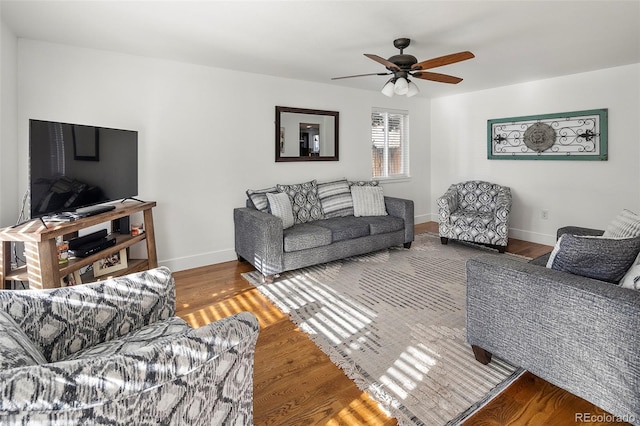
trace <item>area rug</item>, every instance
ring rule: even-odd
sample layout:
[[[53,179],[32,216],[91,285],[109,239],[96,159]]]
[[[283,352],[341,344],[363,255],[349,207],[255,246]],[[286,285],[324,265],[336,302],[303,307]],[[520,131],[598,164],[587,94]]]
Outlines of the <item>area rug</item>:
[[[380,407],[402,425],[457,425],[520,376],[522,370],[494,357],[490,365],[483,365],[476,361],[465,339],[465,316],[466,260],[492,251],[453,242],[441,246],[438,236],[418,233],[411,249],[399,247],[284,273],[272,284],[262,283],[260,274],[255,271],[242,275],[292,320],[303,331],[363,390],[379,403]],[[498,257],[508,255],[492,252]]]

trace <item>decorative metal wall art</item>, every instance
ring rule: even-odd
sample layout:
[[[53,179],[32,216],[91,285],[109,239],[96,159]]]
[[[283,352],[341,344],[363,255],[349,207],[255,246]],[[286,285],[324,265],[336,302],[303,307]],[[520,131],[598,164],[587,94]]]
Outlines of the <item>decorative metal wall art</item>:
[[[595,160],[606,161],[608,157],[608,141],[607,137],[608,123],[608,109],[602,109],[569,112],[487,120],[487,147],[488,159],[520,159],[543,160]]]

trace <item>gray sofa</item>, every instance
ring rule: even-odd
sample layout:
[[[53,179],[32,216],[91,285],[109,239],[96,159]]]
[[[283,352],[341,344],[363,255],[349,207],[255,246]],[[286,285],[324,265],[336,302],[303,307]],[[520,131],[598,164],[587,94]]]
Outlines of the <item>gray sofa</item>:
[[[257,318],[247,311],[193,330],[184,320],[175,316],[175,287],[171,273],[164,267],[97,283],[47,290],[0,291],[0,424],[113,425],[117,424],[166,425],[252,424],[253,420],[253,369],[254,351],[259,330]]]
[[[266,282],[272,282],[277,274],[287,271],[366,253],[397,245],[403,245],[408,249],[414,239],[414,201],[384,196],[387,216],[377,216],[357,217],[353,216],[335,217],[296,224],[292,227],[283,230],[283,222],[278,217],[251,207],[234,208],[235,248],[239,260],[246,260],[261,272]]]
[[[633,424],[640,425],[640,292],[602,281],[544,267],[548,255],[529,263],[507,257],[483,256],[467,261],[467,341],[471,344],[477,360],[483,363],[490,362],[492,354],[513,363],[558,386]],[[601,235],[603,231],[573,227],[560,229],[557,234]]]

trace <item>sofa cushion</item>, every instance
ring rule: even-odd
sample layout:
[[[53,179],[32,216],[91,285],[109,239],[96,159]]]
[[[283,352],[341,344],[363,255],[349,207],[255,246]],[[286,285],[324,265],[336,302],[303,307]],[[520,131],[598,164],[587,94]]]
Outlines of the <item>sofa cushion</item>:
[[[365,216],[383,216],[387,215],[384,200],[383,189],[378,186],[354,186],[351,190],[354,208],[354,216],[358,217]]]
[[[314,222],[314,224],[304,223],[306,224],[298,224],[288,229],[284,229],[284,252],[291,252],[318,247],[329,245],[332,241],[332,234],[329,229],[319,226],[313,225],[318,222]]]
[[[335,181],[318,183],[317,188],[318,192],[318,196],[320,200],[324,214],[326,218],[350,216],[353,215],[353,201],[348,181],[345,179],[341,179]]]
[[[325,218],[318,198],[317,185],[316,179],[302,184],[284,185],[278,184],[276,187],[279,192],[283,192],[288,194],[291,201],[295,223],[304,223]]]
[[[22,330],[10,315],[6,314],[4,311],[0,311],[0,370],[47,363],[47,362],[40,350],[28,337]]]
[[[403,230],[404,228],[404,220],[401,218],[393,216],[371,216],[363,218],[369,225],[370,231],[370,235],[376,235]]]
[[[628,238],[610,238],[587,236],[577,236],[569,234],[563,234],[557,242],[546,266],[552,269],[569,272],[573,274],[596,279],[613,283],[618,283],[629,269],[640,252],[640,237]]]
[[[332,218],[314,222],[315,225],[331,230],[332,242],[336,242],[361,237],[368,236],[370,233],[369,223],[365,220],[352,216]]]
[[[268,193],[266,194],[269,205],[269,210],[271,214],[281,219],[283,224],[283,229],[291,228],[294,224],[294,220],[292,206],[289,197],[286,193]]]
[[[278,192],[275,186],[268,188],[257,190],[247,190],[246,193],[249,200],[252,206],[256,209],[264,212],[268,212],[268,200],[266,194],[269,193],[274,193]]]
[[[191,330],[191,327],[182,319],[178,317],[170,317],[169,319],[153,323],[142,328],[136,331],[114,339],[84,349],[72,354],[65,360],[86,359],[90,359],[96,357],[102,357],[115,355],[123,353],[133,353],[145,346],[151,343],[156,343],[164,339],[168,339],[180,333]]]
[[[459,228],[462,230],[471,230],[475,229],[496,231],[496,221],[493,212],[484,213],[473,210],[468,210],[458,209],[451,213],[450,220],[454,228]]]
[[[626,238],[640,236],[640,216],[628,210],[624,209],[620,214],[617,215],[607,227],[603,235],[604,237],[613,238]]]

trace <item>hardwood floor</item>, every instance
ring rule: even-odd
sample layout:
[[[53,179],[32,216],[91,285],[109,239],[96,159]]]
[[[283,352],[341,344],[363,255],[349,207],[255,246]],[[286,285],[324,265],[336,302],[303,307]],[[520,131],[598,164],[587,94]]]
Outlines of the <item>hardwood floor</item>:
[[[250,264],[234,261],[175,273],[177,300],[177,314],[195,328],[241,311],[251,311],[259,318],[261,329],[255,352],[254,393],[254,423],[260,425],[397,425],[395,419],[389,417],[364,393],[302,332],[239,274],[254,269]],[[464,425],[555,425],[576,424],[575,413],[605,414],[602,410],[532,375],[527,373],[480,411],[466,421]],[[506,251],[533,258],[548,252],[553,247],[511,239]],[[437,222],[416,225],[416,233],[437,231]],[[603,422],[589,422],[590,425],[614,424]]]

